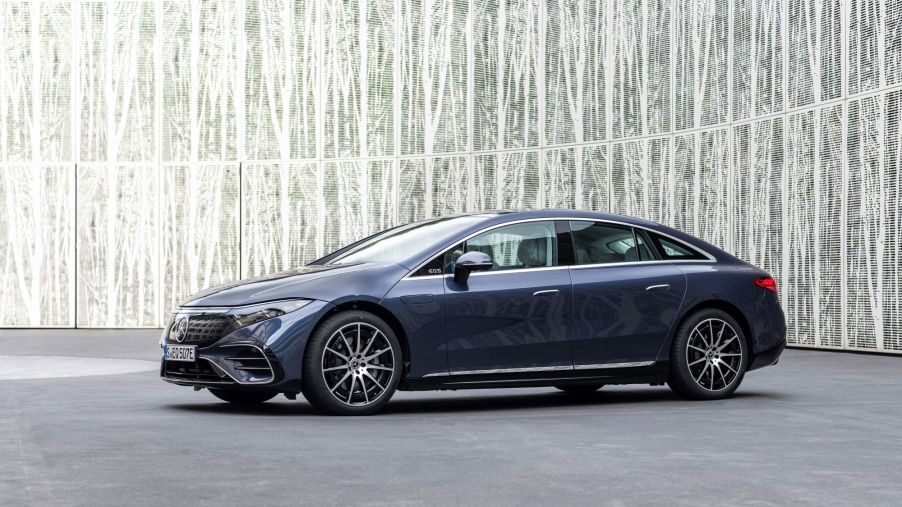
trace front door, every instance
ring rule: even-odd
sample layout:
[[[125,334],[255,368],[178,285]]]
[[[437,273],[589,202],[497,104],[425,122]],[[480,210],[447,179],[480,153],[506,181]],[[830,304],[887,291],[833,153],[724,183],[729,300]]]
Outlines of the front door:
[[[554,221],[519,223],[492,229],[469,240],[451,253],[451,263],[463,252],[477,250],[492,256],[494,266],[490,271],[472,273],[466,284],[457,284],[452,277],[445,277],[446,335],[449,369],[451,374],[482,373],[523,373],[544,371],[567,370],[572,368],[570,321],[572,306],[571,284],[568,269],[558,265],[558,247]]]

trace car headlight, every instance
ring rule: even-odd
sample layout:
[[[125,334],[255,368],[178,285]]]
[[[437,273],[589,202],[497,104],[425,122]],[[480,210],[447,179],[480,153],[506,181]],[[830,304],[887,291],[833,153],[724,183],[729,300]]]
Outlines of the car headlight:
[[[312,300],[302,299],[294,299],[268,302],[254,305],[230,309],[226,314],[234,318],[233,331],[259,322],[284,315],[300,309],[309,304]]]

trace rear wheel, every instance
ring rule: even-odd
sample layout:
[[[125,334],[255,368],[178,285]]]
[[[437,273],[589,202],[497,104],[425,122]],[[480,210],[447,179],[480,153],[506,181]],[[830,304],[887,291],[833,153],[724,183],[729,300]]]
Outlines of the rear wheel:
[[[602,388],[604,384],[575,384],[573,385],[563,385],[555,386],[555,388],[569,394],[587,394],[592,393]]]
[[[312,405],[325,412],[337,415],[367,415],[379,411],[386,405],[396,389],[401,375],[402,357],[400,344],[391,327],[375,315],[361,311],[345,311],[328,318],[316,330],[311,337],[305,353],[303,369],[303,394]]]
[[[210,388],[209,390],[213,395],[222,400],[237,405],[254,405],[263,403],[275,397],[277,393],[246,391],[219,389]]]
[[[747,367],[749,353],[741,327],[728,313],[715,309],[705,309],[690,315],[680,325],[675,335],[671,350],[668,384],[674,392],[685,398],[704,400],[727,398],[737,389],[743,378]]]

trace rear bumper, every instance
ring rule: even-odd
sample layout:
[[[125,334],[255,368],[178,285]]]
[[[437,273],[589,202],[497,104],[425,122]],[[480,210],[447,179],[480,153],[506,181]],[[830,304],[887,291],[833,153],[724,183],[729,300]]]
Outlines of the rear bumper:
[[[756,353],[748,369],[749,370],[753,370],[772,365],[777,363],[786,346],[786,342],[785,338],[781,340],[774,346],[766,350]]]
[[[780,305],[779,299],[776,295],[766,291],[760,291],[763,293],[760,300],[754,305],[754,311],[750,312],[749,318],[752,335],[751,345],[752,353],[751,361],[748,369],[752,370],[775,364],[786,347],[787,325],[785,315]]]

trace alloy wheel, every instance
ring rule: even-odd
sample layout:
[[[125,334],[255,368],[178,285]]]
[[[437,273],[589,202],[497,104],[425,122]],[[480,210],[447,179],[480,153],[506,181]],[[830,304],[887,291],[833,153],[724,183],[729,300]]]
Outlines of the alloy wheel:
[[[322,363],[322,373],[326,385],[333,397],[344,404],[352,406],[365,406],[373,403],[384,395],[393,378],[396,353],[387,337],[377,328],[365,322],[354,322],[343,326],[329,337],[323,350]]]
[[[697,384],[704,389],[714,392],[724,390],[731,386],[740,375],[743,353],[743,341],[731,325],[723,320],[714,318],[704,320],[695,326],[689,335],[686,352],[686,358],[690,374]]]

